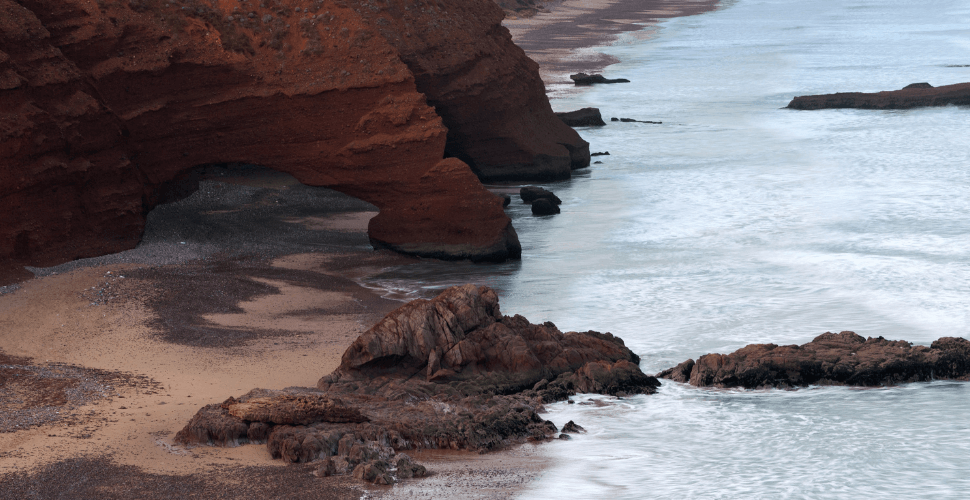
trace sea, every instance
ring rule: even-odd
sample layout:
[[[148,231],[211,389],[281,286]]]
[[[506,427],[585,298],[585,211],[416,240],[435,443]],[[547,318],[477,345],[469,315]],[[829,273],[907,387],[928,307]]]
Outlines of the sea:
[[[609,152],[568,181],[544,184],[563,200],[561,215],[536,217],[516,198],[508,210],[523,246],[522,261],[491,266],[430,261],[387,269],[364,280],[398,298],[428,297],[451,285],[471,282],[496,288],[504,314],[522,314],[533,322],[552,321],[562,330],[610,331],[642,357],[641,369],[650,374],[711,352],[728,353],[752,343],[802,344],[822,333],[844,331],[927,344],[942,336],[970,337],[970,108],[948,107],[896,111],[850,110],[795,111],[784,108],[794,96],[850,91],[877,92],[924,81],[936,86],[970,81],[970,3],[963,0],[728,0],[706,14],[665,20],[596,50],[620,59],[603,73],[632,83],[594,86],[580,92],[555,92],[554,110],[599,107],[605,118],[626,117],[663,124],[608,122],[608,126],[579,129],[594,152]],[[793,390],[717,390],[664,381],[657,395],[617,398],[585,394],[547,407],[547,417],[560,426],[572,419],[589,432],[542,447],[551,465],[519,495],[522,499],[847,498],[970,499],[970,382],[939,381],[878,388],[810,387]],[[516,191],[518,186],[494,185],[496,191]]]

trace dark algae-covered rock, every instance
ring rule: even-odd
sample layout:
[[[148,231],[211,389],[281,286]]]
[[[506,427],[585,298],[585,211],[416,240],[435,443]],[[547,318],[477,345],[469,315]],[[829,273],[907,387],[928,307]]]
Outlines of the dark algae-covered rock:
[[[537,200],[541,199],[545,199],[556,205],[558,205],[562,203],[561,199],[552,192],[540,187],[534,186],[527,186],[520,189],[520,196],[524,203],[533,203]]]
[[[540,216],[557,214],[561,212],[559,206],[548,199],[544,198],[540,198],[532,203],[531,208],[533,215],[538,215]]]
[[[570,75],[570,79],[574,81],[575,85],[609,84],[618,83],[628,83],[631,81],[623,78],[613,79],[608,79],[599,74],[594,74],[578,73]]]
[[[389,484],[401,479],[423,476],[427,471],[400,451],[415,449],[439,448],[487,451],[526,441],[542,441],[558,437],[556,424],[539,416],[544,404],[564,400],[580,392],[622,396],[655,393],[660,381],[638,369],[639,357],[612,334],[591,331],[562,333],[553,323],[533,324],[523,317],[502,315],[496,293],[488,287],[466,285],[449,288],[432,300],[416,300],[403,305],[356,339],[343,355],[339,368],[319,380],[317,388],[255,389],[245,395],[203,407],[176,436],[176,443],[232,446],[249,442],[265,442],[271,456],[289,462],[321,462],[314,475],[323,476],[342,474],[377,484]],[[577,432],[583,429],[570,421],[562,432]]]
[[[660,377],[701,387],[786,388],[816,384],[829,385],[876,386],[941,379],[970,380],[970,341],[957,337],[942,337],[929,346],[915,345],[901,340],[893,341],[882,338],[864,338],[850,331],[838,333],[826,333],[803,345],[752,344],[730,354],[706,354],[696,361],[690,360],[656,374]]]

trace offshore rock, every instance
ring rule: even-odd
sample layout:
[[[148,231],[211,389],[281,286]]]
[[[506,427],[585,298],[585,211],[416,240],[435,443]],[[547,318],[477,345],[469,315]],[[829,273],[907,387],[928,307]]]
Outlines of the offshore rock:
[[[630,80],[621,78],[617,79],[608,79],[599,74],[594,74],[578,73],[570,75],[570,79],[573,79],[575,85],[611,84],[616,83],[629,83]]]
[[[252,163],[289,173],[306,185],[327,186],[377,205],[381,213],[370,222],[369,233],[374,246],[423,256],[475,260],[501,260],[520,256],[520,244],[499,200],[481,186],[474,172],[485,178],[553,179],[569,177],[571,169],[589,165],[588,144],[553,114],[536,68],[501,26],[502,10],[487,0],[388,1],[377,5],[361,0],[178,1],[0,0],[0,281],[24,276],[23,265],[43,266],[125,250],[138,244],[148,211],[171,198],[172,189],[195,167],[223,163]]]
[[[554,114],[567,125],[572,127],[585,126],[604,126],[606,125],[598,108],[587,107],[575,111],[567,112],[558,112]]]
[[[943,337],[933,342],[929,347],[917,345],[904,341],[892,341],[881,338],[864,338],[852,332],[845,331],[840,333],[825,333],[804,345],[751,344],[729,355],[707,354],[696,360],[688,360],[673,368],[661,372],[656,376],[701,387],[786,388],[815,384],[828,385],[874,386],[941,379],[970,380],[970,341],[956,337]]]
[[[530,440],[541,441],[556,437],[557,425],[540,417],[544,403],[564,400],[580,391],[615,395],[654,394],[660,382],[638,370],[639,358],[609,332],[560,332],[553,323],[531,324],[523,316],[502,316],[494,290],[467,285],[447,289],[433,300],[416,300],[402,306],[358,338],[344,354],[339,368],[319,381],[317,388],[291,388],[280,391],[256,389],[245,395],[203,408],[175,438],[178,443],[230,446],[240,443],[265,441],[272,456],[289,462],[323,461],[316,475],[352,474],[366,481],[388,484],[399,478],[424,476],[426,470],[398,452],[411,449],[438,448],[487,451]],[[292,411],[305,408],[304,416]],[[582,429],[572,424],[570,432]]]
[[[541,216],[550,215],[561,213],[561,210],[558,205],[546,198],[540,198],[531,203],[531,210],[532,214]]]
[[[541,187],[535,186],[525,186],[520,189],[520,196],[524,203],[532,203],[540,199],[545,199],[556,205],[558,205],[562,203],[561,199],[552,192]]]
[[[964,106],[970,105],[970,83],[964,83],[935,87],[926,82],[911,84],[900,90],[874,93],[841,93],[795,97],[788,105],[789,109],[807,110],[841,108],[874,109],[908,109],[912,108],[953,105]]]

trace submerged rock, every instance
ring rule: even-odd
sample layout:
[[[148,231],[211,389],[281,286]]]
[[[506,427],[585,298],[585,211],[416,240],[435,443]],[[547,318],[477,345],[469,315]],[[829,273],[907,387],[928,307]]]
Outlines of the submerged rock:
[[[907,109],[919,107],[928,107],[954,105],[965,106],[970,105],[970,83],[964,83],[935,87],[926,82],[911,84],[900,90],[871,93],[862,93],[858,92],[803,96],[796,97],[787,105],[789,109],[807,110],[840,108],[877,109]]]
[[[832,385],[875,386],[939,379],[970,380],[970,341],[956,337],[942,337],[928,346],[914,345],[905,341],[892,341],[882,338],[864,338],[849,330],[837,334],[828,332],[803,345],[752,344],[730,354],[706,354],[696,361],[690,360],[656,374],[660,377],[701,387],[788,388],[813,384]]]

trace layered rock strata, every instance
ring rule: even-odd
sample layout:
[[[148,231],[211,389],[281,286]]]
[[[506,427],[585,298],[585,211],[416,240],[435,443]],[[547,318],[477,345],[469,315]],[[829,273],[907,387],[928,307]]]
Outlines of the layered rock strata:
[[[970,380],[970,341],[956,337],[942,337],[929,346],[915,345],[902,340],[892,341],[882,338],[864,338],[852,332],[845,331],[840,333],[826,333],[803,345],[752,344],[730,354],[708,354],[661,372],[656,376],[701,387],[786,388],[816,384],[827,385],[875,386],[940,379]]]
[[[413,254],[454,259],[499,260],[518,257],[521,248],[499,199],[483,188],[467,164],[485,178],[565,178],[573,167],[588,165],[588,145],[553,115],[535,66],[501,27],[502,10],[487,0],[389,1],[378,4],[357,0],[241,0],[0,0],[0,265],[6,278],[25,264],[39,266],[124,250],[138,243],[148,210],[179,192],[191,168],[214,163],[254,163],[289,173],[307,185],[330,187],[377,205],[381,210],[368,229],[374,245]]]
[[[526,440],[544,440],[554,436],[558,428],[540,416],[543,403],[563,400],[579,392],[618,395],[653,394],[660,383],[638,369],[639,358],[608,332],[560,332],[552,323],[532,324],[520,316],[502,316],[496,294],[490,288],[467,285],[448,289],[433,300],[415,300],[394,311],[360,337],[345,351],[339,368],[319,381],[317,388],[292,388],[281,391],[254,390],[242,397],[202,408],[176,437],[177,443],[231,445],[243,442],[266,442],[272,456],[291,462],[323,460],[322,473],[352,473],[384,480],[384,471],[394,478],[394,454],[408,449],[435,448],[491,450]],[[370,472],[356,469],[371,464]],[[365,450],[375,450],[371,459]]]
[[[857,92],[804,96],[795,97],[788,105],[789,109],[807,110],[841,108],[876,109],[908,109],[912,108],[953,105],[965,106],[970,105],[970,83],[964,83],[935,87],[927,83],[916,83],[907,86],[901,90],[872,93],[861,93]]]

